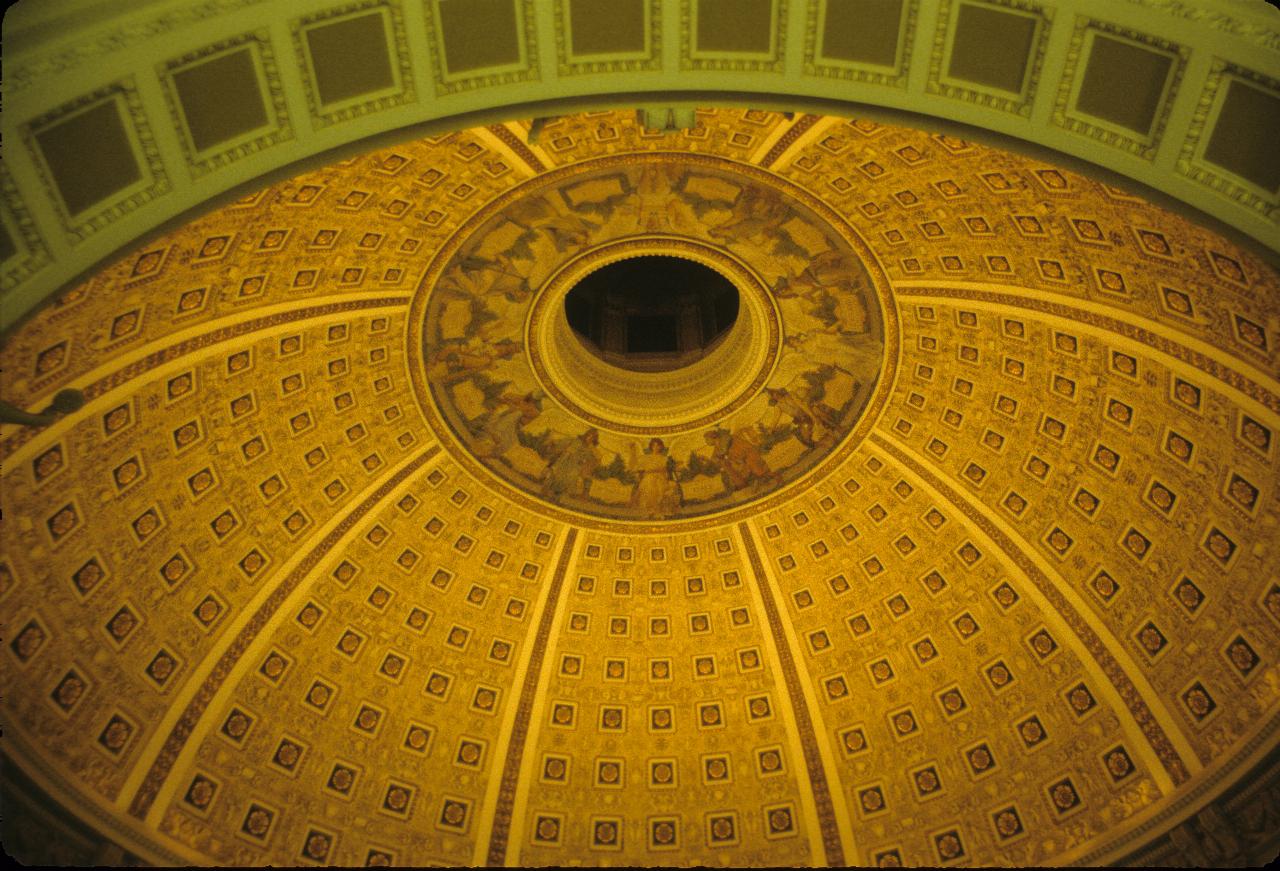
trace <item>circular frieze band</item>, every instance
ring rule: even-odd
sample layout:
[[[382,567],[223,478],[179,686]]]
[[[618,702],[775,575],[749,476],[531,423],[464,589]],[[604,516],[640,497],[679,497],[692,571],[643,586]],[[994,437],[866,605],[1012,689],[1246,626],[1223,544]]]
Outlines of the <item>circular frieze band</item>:
[[[888,284],[861,239],[836,215],[800,188],[754,167],[700,155],[651,153],[604,158],[538,176],[485,206],[450,239],[428,267],[411,309],[410,369],[427,420],[443,423],[442,440],[462,463],[481,466],[506,484],[547,506],[581,517],[643,522],[715,515],[767,497],[800,481],[849,443],[896,356],[896,326],[886,320]],[[732,328],[705,357],[683,368],[661,373],[623,370],[590,353],[573,333],[564,314],[564,297],[571,287],[594,270],[624,258],[648,255],[681,256],[717,270],[739,289],[740,313]]]

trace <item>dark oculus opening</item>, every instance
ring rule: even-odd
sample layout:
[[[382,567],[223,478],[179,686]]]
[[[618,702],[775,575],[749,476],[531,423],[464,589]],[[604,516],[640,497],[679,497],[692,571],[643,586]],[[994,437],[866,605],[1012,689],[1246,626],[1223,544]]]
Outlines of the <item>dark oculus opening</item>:
[[[565,312],[569,325],[590,351],[613,365],[636,371],[669,371],[686,366],[705,356],[736,322],[740,300],[735,286],[718,272],[699,263],[672,256],[648,255],[617,261],[592,272],[570,290],[565,299]]]

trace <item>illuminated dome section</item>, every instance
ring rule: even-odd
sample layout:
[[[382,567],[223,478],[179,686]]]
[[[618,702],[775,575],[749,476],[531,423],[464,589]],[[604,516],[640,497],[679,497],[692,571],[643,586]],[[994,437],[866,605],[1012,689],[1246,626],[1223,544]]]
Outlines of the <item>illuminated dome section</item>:
[[[168,865],[1054,865],[1168,861],[1190,826],[1230,826],[1252,844],[1274,833],[1274,766],[1280,698],[1280,474],[1280,278],[1255,255],[1130,193],[1047,164],[948,137],[850,119],[722,109],[698,112],[696,129],[664,135],[638,126],[632,112],[562,116],[540,130],[515,122],[397,144],[296,176],[194,219],[98,271],[10,333],[0,354],[7,403],[40,411],[64,388],[83,391],[85,406],[42,427],[0,427],[4,539],[0,563],[0,696],[6,769],[131,857]],[[602,359],[573,333],[564,300],[584,279],[639,257],[673,257],[716,272],[738,294],[738,315],[698,360],[667,372],[633,371]]]
[[[890,382],[881,372],[895,360],[896,325],[884,323],[888,284],[865,242],[842,217],[800,186],[719,157],[658,151],[584,161],[526,181],[486,206],[432,263],[414,301],[412,321],[422,318],[421,365],[424,402],[447,423],[457,453],[549,507],[639,523],[720,513],[774,494],[832,458]],[[649,259],[678,281],[680,274],[708,273],[738,312],[717,331],[714,297],[705,308],[715,345],[702,348],[702,317],[691,296],[684,327],[697,337],[681,348],[678,309],[670,309],[670,352],[634,354],[626,349],[628,322],[650,317],[658,295],[618,319],[623,336],[584,342],[568,317],[575,291],[630,273]]]

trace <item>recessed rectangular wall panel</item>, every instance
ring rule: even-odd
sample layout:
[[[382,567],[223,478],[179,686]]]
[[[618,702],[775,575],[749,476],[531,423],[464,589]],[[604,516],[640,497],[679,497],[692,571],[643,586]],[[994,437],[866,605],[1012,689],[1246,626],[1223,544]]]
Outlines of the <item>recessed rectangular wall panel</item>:
[[[204,45],[156,66],[172,122],[181,136],[184,155],[194,177],[199,177],[294,137],[268,32],[262,30],[234,36],[213,44]]]
[[[1143,32],[1122,28],[1112,23],[1078,16],[1069,43],[1052,114],[1052,123],[1145,160],[1155,160],[1190,53],[1186,47]]]
[[[956,20],[947,74],[950,78],[1018,94],[1024,90],[1027,72],[1035,44],[1038,21],[1033,17],[984,5],[961,3]]]
[[[361,0],[335,9],[324,9],[291,22],[295,54],[304,74],[304,83],[313,126],[324,127],[415,101],[417,95],[400,4],[378,0]]]
[[[386,22],[382,13],[377,10],[309,27],[304,31],[317,93],[321,107],[345,102],[396,87],[391,59]]]
[[[0,222],[0,263],[4,263],[17,254],[19,249],[3,222]]]
[[[1280,94],[1237,79],[1228,79],[1224,97],[1204,153],[1204,159],[1273,194],[1280,192],[1280,113]]]
[[[1075,106],[1077,110],[1133,131],[1144,137],[1149,134],[1164,96],[1175,58],[1168,54],[1145,48],[1134,43],[1099,34],[1094,37]]]
[[[107,99],[34,132],[34,139],[68,214],[74,216],[117,193],[125,190],[143,179],[142,169],[132,145],[116,99]]]
[[[773,0],[697,0],[696,21],[696,50],[700,53],[744,53],[763,54],[772,51]]]
[[[568,0],[571,26],[571,50],[574,55],[579,56],[636,53],[646,51],[646,0]]]
[[[822,28],[822,56],[827,59],[885,66],[897,65],[904,0],[827,0],[825,17]]]
[[[446,71],[451,76],[477,70],[499,67],[506,67],[521,63],[519,21],[515,0],[438,0],[437,4]]]
[[[30,278],[47,265],[50,259],[48,251],[10,175],[0,162],[0,263],[3,267],[0,271],[0,292],[6,293]]]
[[[174,87],[195,151],[202,151],[267,125],[269,120],[251,49],[245,47],[175,71],[173,75]]]

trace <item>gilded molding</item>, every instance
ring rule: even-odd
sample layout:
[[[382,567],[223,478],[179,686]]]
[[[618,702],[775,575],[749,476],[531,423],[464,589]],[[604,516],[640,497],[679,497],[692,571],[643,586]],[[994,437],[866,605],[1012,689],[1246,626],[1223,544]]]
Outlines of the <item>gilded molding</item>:
[[[797,727],[816,808],[826,861],[829,867],[843,867],[846,862],[831,797],[831,788],[818,746],[818,739],[800,681],[797,665],[784,629],[782,618],[750,525],[745,520],[737,524],[739,536],[743,542],[755,585],[764,605]]]
[[[520,693],[516,716],[509,738],[507,754],[503,764],[498,800],[494,813],[486,861],[487,867],[502,867],[509,851],[508,838],[511,826],[521,766],[530,730],[532,712],[536,701],[544,658],[547,654],[552,629],[562,596],[569,565],[575,554],[575,547],[579,530],[572,526],[567,528],[561,548],[561,552],[549,585]]]

